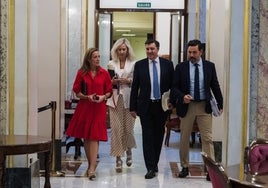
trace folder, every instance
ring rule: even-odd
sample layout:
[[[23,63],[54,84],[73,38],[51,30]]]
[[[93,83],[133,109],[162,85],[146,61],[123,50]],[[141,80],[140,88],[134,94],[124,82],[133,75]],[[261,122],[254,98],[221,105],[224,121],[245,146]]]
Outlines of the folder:
[[[210,100],[210,102],[212,110],[212,114],[216,117],[220,116],[221,114],[221,113],[218,107],[217,102],[214,96],[212,96]]]

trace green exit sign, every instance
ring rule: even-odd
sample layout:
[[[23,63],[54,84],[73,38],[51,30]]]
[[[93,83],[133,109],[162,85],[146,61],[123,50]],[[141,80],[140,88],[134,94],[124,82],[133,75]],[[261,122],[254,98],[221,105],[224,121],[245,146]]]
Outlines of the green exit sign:
[[[151,3],[149,2],[137,2],[137,7],[140,8],[151,8]]]

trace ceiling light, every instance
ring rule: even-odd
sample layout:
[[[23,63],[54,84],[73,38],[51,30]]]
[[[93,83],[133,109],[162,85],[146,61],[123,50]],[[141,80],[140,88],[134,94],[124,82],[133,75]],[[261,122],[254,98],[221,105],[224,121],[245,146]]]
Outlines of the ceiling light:
[[[131,32],[131,30],[129,29],[118,29],[115,31],[120,32]]]
[[[137,35],[135,34],[127,33],[123,33],[122,36],[127,37],[135,37]]]

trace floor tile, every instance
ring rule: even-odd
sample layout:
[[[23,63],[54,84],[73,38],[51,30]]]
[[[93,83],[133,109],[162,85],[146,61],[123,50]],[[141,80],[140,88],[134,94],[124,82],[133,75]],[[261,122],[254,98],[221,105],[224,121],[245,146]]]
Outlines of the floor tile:
[[[81,156],[75,161],[73,157],[75,152],[74,147],[69,148],[67,155],[66,152],[66,148],[62,147],[62,171],[66,173],[64,177],[51,177],[50,179],[52,188],[85,188],[89,187],[100,188],[159,188],[173,187],[210,188],[212,187],[211,182],[206,181],[205,177],[202,173],[203,162],[200,153],[200,144],[198,143],[191,149],[190,156],[191,167],[189,169],[191,175],[186,178],[177,178],[175,173],[178,173],[180,168],[179,149],[179,133],[177,132],[171,131],[170,142],[169,147],[163,146],[159,163],[159,171],[156,177],[148,180],[144,178],[146,171],[143,158],[142,149],[142,144],[141,127],[138,119],[137,119],[134,131],[137,144],[137,148],[132,150],[133,159],[133,163],[131,167],[127,167],[125,162],[126,158],[123,158],[123,169],[122,173],[115,173],[115,158],[111,157],[109,153],[110,151],[110,140],[107,142],[100,142],[99,159],[100,160],[97,167],[97,179],[94,181],[90,181],[85,175],[87,164],[83,147],[81,150]],[[44,178],[41,177],[40,187],[44,187]],[[110,131],[108,128],[108,136],[110,137]]]

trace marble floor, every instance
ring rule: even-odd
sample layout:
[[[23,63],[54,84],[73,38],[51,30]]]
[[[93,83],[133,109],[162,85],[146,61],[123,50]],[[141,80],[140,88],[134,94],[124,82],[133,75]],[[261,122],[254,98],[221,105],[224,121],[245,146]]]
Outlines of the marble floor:
[[[203,168],[203,164],[200,152],[201,151],[199,142],[195,144],[190,153],[190,158],[191,166],[190,171],[191,175],[183,179],[177,178],[175,174],[179,171],[180,166],[179,153],[179,133],[171,131],[170,143],[169,147],[163,146],[159,164],[159,171],[156,177],[148,180],[144,178],[146,171],[143,158],[141,140],[141,127],[138,119],[137,118],[134,131],[137,144],[137,148],[132,151],[133,159],[133,163],[131,167],[127,167],[125,163],[125,158],[123,158],[124,163],[123,165],[123,173],[116,173],[114,168],[115,166],[115,158],[109,156],[110,146],[110,141],[100,143],[99,160],[96,172],[97,172],[97,178],[95,181],[91,181],[86,177],[84,175],[87,168],[87,164],[83,149],[80,151],[82,152],[81,157],[75,160],[73,159],[74,153],[74,147],[70,148],[67,154],[64,146],[62,149],[62,164],[68,165],[68,168],[64,167],[65,177],[57,177],[55,176],[50,178],[52,188],[85,188],[89,187],[100,188],[164,188],[182,187],[201,188],[212,188],[211,182],[206,181],[205,176],[202,169],[198,168]],[[40,177],[40,187],[44,187],[44,177]],[[108,133],[110,137],[110,131],[108,128]],[[198,172],[196,174],[196,168]]]

